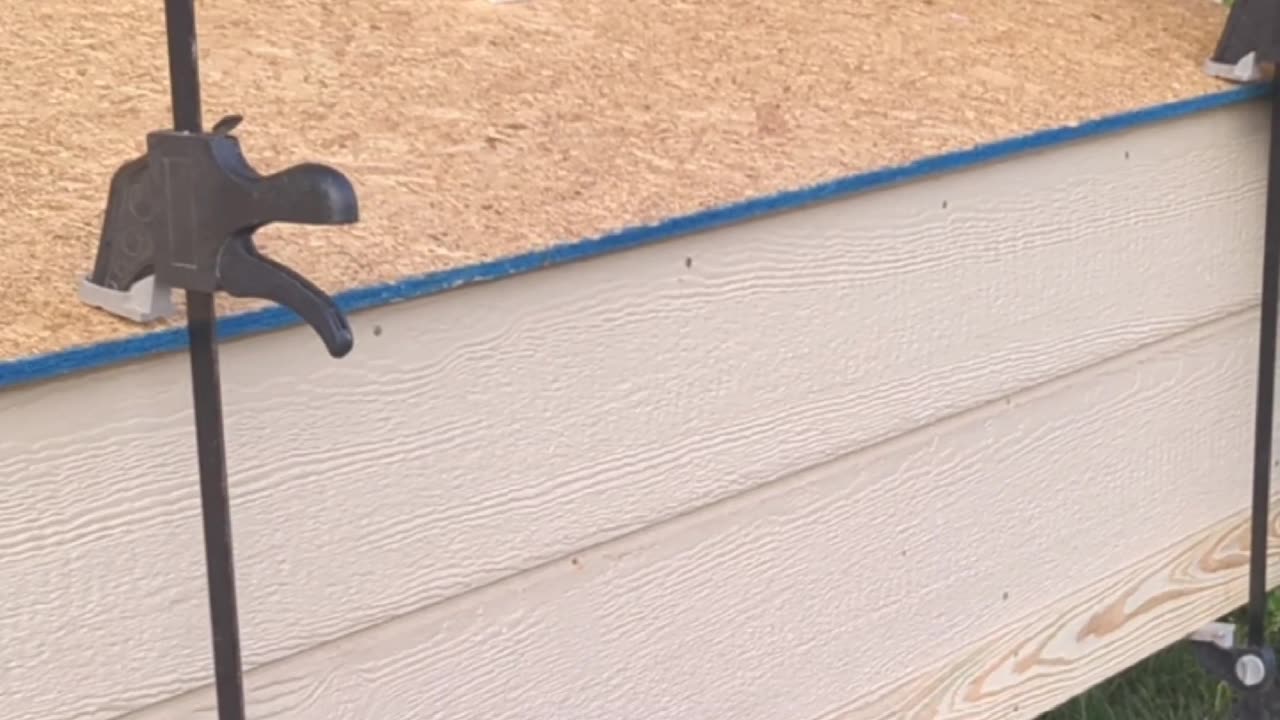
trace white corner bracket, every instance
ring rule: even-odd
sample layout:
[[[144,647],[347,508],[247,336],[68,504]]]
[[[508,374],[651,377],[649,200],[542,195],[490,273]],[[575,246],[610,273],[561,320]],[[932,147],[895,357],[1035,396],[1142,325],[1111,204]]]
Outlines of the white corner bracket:
[[[79,290],[79,299],[87,304],[104,310],[114,315],[128,319],[136,323],[148,323],[155,320],[173,315],[176,311],[172,301],[171,287],[157,281],[154,275],[148,275],[134,284],[126,291],[113,290],[96,285],[86,278],[81,279]]]
[[[1256,51],[1247,54],[1234,64],[1209,60],[1204,63],[1204,70],[1209,76],[1237,83],[1251,83],[1263,80],[1265,76],[1262,65],[1256,61]]]
[[[1226,622],[1213,622],[1193,632],[1186,638],[1191,641],[1209,643],[1225,650],[1233,649],[1235,643],[1235,635],[1236,629],[1234,624]]]

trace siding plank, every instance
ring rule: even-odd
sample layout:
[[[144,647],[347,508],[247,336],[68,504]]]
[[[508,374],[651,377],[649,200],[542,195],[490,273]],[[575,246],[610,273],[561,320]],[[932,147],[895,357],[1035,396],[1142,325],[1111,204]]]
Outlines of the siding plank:
[[[682,720],[686,718],[891,720],[1028,719],[1244,600],[1256,314],[1249,313],[949,420],[454,600],[264,667],[250,675],[252,717],[264,720],[421,720]],[[207,690],[132,716],[131,720],[211,720],[214,706]]]

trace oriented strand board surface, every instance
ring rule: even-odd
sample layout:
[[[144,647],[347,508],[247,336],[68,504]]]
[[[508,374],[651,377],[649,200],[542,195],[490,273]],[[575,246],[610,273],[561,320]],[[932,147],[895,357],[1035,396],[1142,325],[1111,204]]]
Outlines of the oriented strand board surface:
[[[937,152],[1220,88],[1199,72],[1225,13],[1210,0],[1086,0],[1028,5],[1024,0],[697,0],[534,0],[509,5],[480,0],[279,0],[198,2],[208,122],[233,111],[248,117],[241,133],[251,160],[267,171],[308,158],[333,163],[352,174],[361,193],[365,222],[354,229],[282,229],[262,233],[264,248],[331,290],[489,259]],[[8,134],[0,149],[0,204],[7,225],[0,258],[0,357],[19,356],[141,331],[77,302],[74,283],[90,266],[110,171],[140,149],[144,132],[169,123],[161,1],[6,0],[0,18],[0,118]]]

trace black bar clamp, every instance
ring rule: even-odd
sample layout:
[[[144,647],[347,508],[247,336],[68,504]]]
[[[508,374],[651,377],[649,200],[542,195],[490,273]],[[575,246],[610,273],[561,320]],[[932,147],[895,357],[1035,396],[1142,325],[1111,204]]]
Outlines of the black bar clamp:
[[[240,642],[216,326],[215,292],[274,301],[292,310],[319,334],[331,357],[343,357],[353,348],[353,334],[345,316],[330,297],[298,273],[260,254],[252,238],[259,228],[277,222],[324,225],[357,223],[359,205],[351,182],[335,168],[307,162],[264,176],[251,167],[232,131],[240,124],[240,116],[226,116],[207,132],[202,127],[194,0],[164,0],[174,129],[148,133],[145,153],[119,166],[112,177],[94,267],[79,287],[82,301],[140,323],[173,313],[171,290],[185,289],[187,322],[218,720],[246,720],[246,710]]]
[[[1204,672],[1232,689],[1237,697],[1230,716],[1242,720],[1280,720],[1280,686],[1277,682],[1277,654],[1267,639],[1267,574],[1277,346],[1277,325],[1280,321],[1280,184],[1280,104],[1277,100],[1276,62],[1280,59],[1280,0],[1234,0],[1214,53],[1204,66],[1207,74],[1237,83],[1269,82],[1271,86],[1271,122],[1263,261],[1257,387],[1255,414],[1246,643],[1236,645],[1234,623],[1216,622],[1188,637],[1193,654]]]
[[[332,357],[343,357],[353,346],[352,332],[344,315],[329,296],[295,271],[262,255],[253,244],[253,232],[270,223],[347,224],[358,221],[358,201],[351,182],[340,172],[322,164],[304,163],[264,177],[250,166],[233,131],[242,118],[232,115],[219,121],[210,132],[155,131],[147,135],[147,153],[122,165],[113,175],[93,272],[81,282],[80,300],[139,323],[172,313],[171,288],[209,292],[224,291],[233,296],[268,299],[291,309],[319,334]]]

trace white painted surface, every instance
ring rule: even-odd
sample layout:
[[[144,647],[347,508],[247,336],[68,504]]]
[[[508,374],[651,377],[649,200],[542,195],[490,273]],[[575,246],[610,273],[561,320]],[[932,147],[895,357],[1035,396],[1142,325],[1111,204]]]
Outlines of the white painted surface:
[[[1078,416],[1082,400],[1069,392],[1032,413],[1011,407],[990,415],[1027,436],[1018,447],[1069,448],[1099,464],[1088,476],[999,475],[995,458],[1017,461],[971,427],[949,456],[927,444],[901,458],[873,448],[975,407],[1247,309],[1257,298],[1266,115],[1264,109],[1232,108],[680,240],[355,316],[357,350],[334,363],[301,328],[225,346],[223,363],[245,651],[249,666],[278,662],[253,680],[259,717],[491,717],[563,707],[569,716],[607,707],[673,717],[777,692],[797,710],[818,711],[888,682],[900,669],[852,650],[820,685],[761,674],[742,658],[805,663],[848,651],[844,633],[815,645],[782,600],[804,590],[804,622],[831,629],[868,616],[900,636],[929,632],[937,652],[958,652],[1016,612],[1029,613],[1242,506],[1246,496],[1216,497],[1221,483],[1236,482],[1230,414],[1209,433],[1168,443],[1206,404],[1248,414],[1227,371],[1142,376],[1168,394],[1196,381],[1174,405],[1110,404],[1102,436]],[[186,360],[175,356],[1,394],[0,629],[5,720],[112,718],[208,682],[210,666]],[[849,499],[827,536],[776,549],[796,566],[741,554],[716,524],[765,527],[798,496],[818,515],[831,498],[795,490],[816,482],[803,469],[837,460],[897,494]],[[1170,486],[1139,529],[1113,510],[1143,499],[1117,478],[1147,478],[1166,459],[1143,448],[1183,449],[1177,465],[1200,473]],[[922,565],[883,555],[866,558],[857,585],[826,593],[812,578],[848,569],[812,549],[870,547],[897,532]],[[565,566],[572,554],[632,532],[657,555]],[[931,594],[959,577],[992,583],[960,605]],[[1063,496],[1073,500],[1088,530],[1055,535]],[[1240,337],[1200,358],[1240,372]],[[735,701],[703,683],[722,671],[751,692]],[[681,516],[720,501],[702,539]],[[953,493],[969,514],[915,514]],[[615,669],[580,700],[569,701],[593,667]],[[717,595],[696,595],[704,575],[737,609],[716,614]],[[649,641],[616,625],[615,611],[660,635]],[[707,553],[684,577],[663,562]],[[479,665],[508,644],[528,654]],[[741,573],[756,575],[761,592],[743,594]],[[995,585],[1013,586],[1009,603],[991,600]],[[957,478],[931,496],[942,467]],[[916,475],[883,475],[914,461]],[[670,613],[692,602],[689,621]]]
[[[1108,589],[1122,570],[1185,540],[1248,505],[1255,314],[1250,313],[963,415],[636,534],[580,553],[534,572],[264,668],[251,677],[258,720],[465,718],[469,720],[632,720],[842,718],[893,720],[928,709],[879,700],[889,686],[918,677],[1083,588],[1094,589],[1096,603],[1064,618],[1049,616],[1034,625],[1086,626],[1116,599]],[[1058,698],[1033,682],[1040,673],[1088,673],[1097,657],[1078,652],[1099,640],[1077,631],[1041,652],[1030,642],[1021,650],[1036,660],[1065,659],[1064,668],[1037,663],[981,688],[1029,684],[1034,693],[1003,692],[1006,702],[971,717],[1029,718]],[[1165,577],[1139,590],[1131,611],[1164,643],[1193,628],[1168,618],[1192,598],[1158,598],[1179,589]],[[208,691],[131,716],[131,720],[211,720],[216,717]]]

